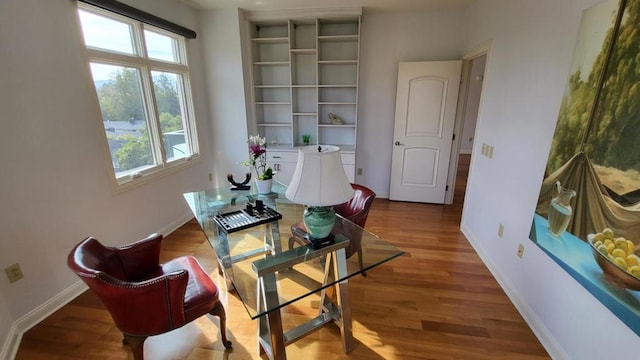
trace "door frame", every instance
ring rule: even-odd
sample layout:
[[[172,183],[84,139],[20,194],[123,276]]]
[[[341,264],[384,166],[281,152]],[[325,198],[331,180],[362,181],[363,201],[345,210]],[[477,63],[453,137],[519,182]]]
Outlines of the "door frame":
[[[478,110],[477,119],[481,119],[487,75],[487,71],[490,58],[491,42],[487,42],[479,46],[462,57],[462,70],[460,88],[458,98],[454,129],[455,138],[452,144],[447,180],[448,190],[445,195],[444,204],[451,205],[454,199],[455,185],[457,174],[458,161],[461,145],[460,141],[462,134],[464,120],[468,95],[468,90],[470,81],[471,63],[475,58],[486,55],[486,59],[484,75],[484,80],[482,84]],[[476,151],[472,151],[469,175],[470,176]],[[479,125],[477,120],[474,132],[474,149]]]

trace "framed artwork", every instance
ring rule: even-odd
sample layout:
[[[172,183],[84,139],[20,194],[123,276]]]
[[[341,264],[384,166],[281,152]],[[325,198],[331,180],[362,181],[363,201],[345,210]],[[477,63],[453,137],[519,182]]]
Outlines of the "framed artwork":
[[[563,98],[534,218],[530,236],[533,241],[636,333],[640,335],[640,143],[640,34],[640,0],[608,0],[584,11],[569,78]]]

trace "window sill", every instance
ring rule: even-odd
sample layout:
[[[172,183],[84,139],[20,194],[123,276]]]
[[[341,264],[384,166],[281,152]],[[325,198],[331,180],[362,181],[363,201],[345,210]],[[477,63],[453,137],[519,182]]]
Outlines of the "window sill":
[[[143,185],[149,183],[153,182],[163,177],[173,174],[200,163],[200,155],[195,155],[188,159],[183,159],[175,161],[165,166],[149,171],[147,171],[135,176],[124,176],[118,179],[114,179],[116,174],[112,173],[113,183],[113,193],[118,194]]]

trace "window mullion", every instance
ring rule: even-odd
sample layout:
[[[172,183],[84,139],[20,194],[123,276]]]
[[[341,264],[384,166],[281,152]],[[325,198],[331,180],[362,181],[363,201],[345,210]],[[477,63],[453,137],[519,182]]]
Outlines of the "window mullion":
[[[152,150],[156,164],[163,166],[166,164],[166,157],[162,137],[162,130],[160,124],[158,107],[156,101],[155,93],[151,71],[147,54],[147,47],[144,35],[144,27],[141,22],[135,26],[136,47],[144,59],[146,65],[143,70],[143,82],[146,106],[149,120],[148,123],[150,134],[150,139],[152,146]]]
[[[157,164],[164,166],[166,163],[166,156],[164,148],[164,142],[162,138],[162,130],[160,124],[159,113],[155,95],[155,90],[153,86],[151,71],[147,66],[142,70],[143,78],[145,101],[149,106],[146,106],[149,120],[148,122],[152,147],[152,151]]]
[[[189,95],[184,92],[185,89],[191,89],[190,78],[188,73],[182,74],[181,79],[182,85],[181,89],[182,91],[180,95],[182,96],[185,114],[187,114],[186,119],[183,119],[183,126],[187,134],[187,138],[190,144],[192,150],[192,154],[199,154],[199,149],[198,140],[196,132],[195,116],[194,111],[194,107],[191,96],[187,96]]]
[[[139,67],[141,66],[145,66],[147,62],[144,58],[123,54],[108,52],[89,48],[87,49],[88,57],[90,61],[94,61],[102,63],[107,63],[119,65],[128,66],[135,65]]]

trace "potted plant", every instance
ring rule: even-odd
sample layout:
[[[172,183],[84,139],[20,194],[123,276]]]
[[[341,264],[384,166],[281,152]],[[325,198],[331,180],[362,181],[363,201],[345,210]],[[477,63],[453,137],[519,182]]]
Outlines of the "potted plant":
[[[249,147],[249,160],[245,161],[244,164],[252,168],[256,175],[256,185],[259,194],[267,194],[271,192],[272,180],[275,173],[271,167],[267,165],[266,142],[266,138],[262,138],[259,134],[250,136],[248,141]]]
[[[302,140],[305,145],[309,145],[311,136],[310,134],[303,134],[302,136]]]

